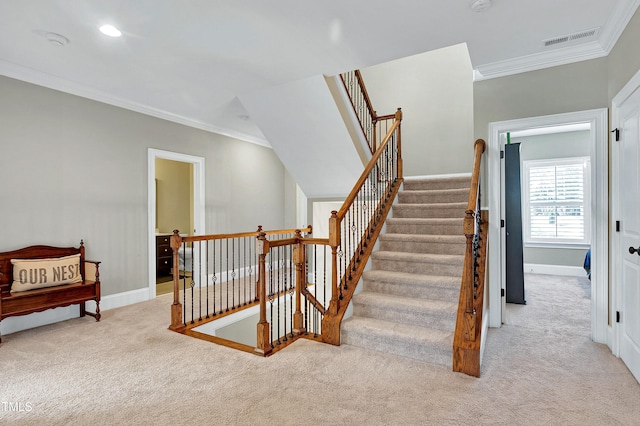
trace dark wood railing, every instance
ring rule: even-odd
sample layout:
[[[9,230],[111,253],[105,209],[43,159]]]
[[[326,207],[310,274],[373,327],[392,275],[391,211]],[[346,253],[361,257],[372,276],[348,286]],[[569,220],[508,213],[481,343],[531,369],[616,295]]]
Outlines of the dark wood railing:
[[[458,310],[453,346],[453,370],[459,372],[478,377],[480,376],[480,367],[483,315],[484,293],[484,285],[488,228],[488,211],[481,210],[480,181],[481,158],[486,146],[485,141],[480,139],[475,142],[474,149],[474,162],[468,203],[463,228],[466,239],[466,247]]]
[[[349,97],[351,104],[359,122],[362,131],[368,144],[371,154],[375,153],[382,140],[387,134],[395,119],[395,114],[378,116],[374,110],[361,74],[360,70],[355,70],[341,74],[341,79]]]

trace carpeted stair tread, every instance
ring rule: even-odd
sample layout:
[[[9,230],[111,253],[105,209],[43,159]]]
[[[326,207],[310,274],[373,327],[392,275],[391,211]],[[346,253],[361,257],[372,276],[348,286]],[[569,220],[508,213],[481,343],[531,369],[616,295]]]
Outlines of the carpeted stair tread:
[[[422,234],[441,235],[462,235],[464,218],[390,218],[386,220],[387,228],[387,232],[392,233]]]
[[[416,218],[445,218],[449,217],[454,218],[464,217],[464,213],[468,202],[460,202],[458,203],[398,203],[393,206],[393,217],[398,218],[405,218],[409,217]]]
[[[412,178],[405,178],[404,183],[404,190],[410,191],[411,190],[438,189],[468,188],[470,187],[471,175],[467,175],[452,177],[434,177]]]
[[[405,324],[414,324],[453,332],[456,317],[457,303],[438,300],[414,298],[364,291],[353,298],[354,315],[362,317],[369,317],[392,321]]]
[[[416,298],[430,298],[453,302],[457,301],[457,297],[459,294],[461,281],[459,277],[447,276],[429,275],[400,272],[393,272],[381,270],[373,270],[363,273],[364,290],[369,291]]]
[[[464,259],[464,255],[433,254],[431,253],[410,253],[404,252],[383,251],[379,251],[372,253],[373,260],[392,260],[423,263],[448,264],[461,265],[461,263]]]
[[[453,333],[445,331],[415,325],[401,324],[374,318],[352,317],[343,322],[341,337],[341,344],[348,344],[428,362],[444,365],[451,365],[451,349],[453,342]]]
[[[385,233],[379,237],[380,244],[379,249],[382,251],[388,251],[422,253],[456,254],[460,255],[464,254],[466,243],[465,235],[416,234]]]
[[[469,189],[460,189],[427,190],[413,190],[409,191],[405,190],[400,192],[398,195],[398,199],[399,203],[406,203],[411,204],[422,203],[426,204],[437,203],[459,203],[468,201]]]

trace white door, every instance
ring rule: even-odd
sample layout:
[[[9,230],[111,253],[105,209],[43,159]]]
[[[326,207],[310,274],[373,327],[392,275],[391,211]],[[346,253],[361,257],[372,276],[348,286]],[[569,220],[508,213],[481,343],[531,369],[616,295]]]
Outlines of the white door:
[[[618,116],[617,127],[620,131],[620,141],[615,143],[619,143],[619,165],[618,172],[619,176],[620,234],[618,265],[621,269],[621,281],[618,286],[617,311],[614,316],[619,316],[618,330],[620,349],[620,356],[636,378],[640,382],[640,251],[640,183],[640,86],[620,105]]]

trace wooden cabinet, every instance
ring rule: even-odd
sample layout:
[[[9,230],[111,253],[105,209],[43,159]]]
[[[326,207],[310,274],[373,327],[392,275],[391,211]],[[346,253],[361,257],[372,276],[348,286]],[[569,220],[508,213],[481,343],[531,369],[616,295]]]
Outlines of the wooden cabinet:
[[[157,270],[156,272],[157,276],[169,275],[171,274],[172,260],[172,250],[170,246],[170,235],[156,235],[156,266]]]

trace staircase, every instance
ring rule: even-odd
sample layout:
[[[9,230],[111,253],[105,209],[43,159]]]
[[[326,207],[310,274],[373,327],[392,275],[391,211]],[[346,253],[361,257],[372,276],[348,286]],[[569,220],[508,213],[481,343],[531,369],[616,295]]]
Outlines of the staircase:
[[[363,274],[363,291],[353,297],[353,316],[343,322],[341,330],[341,342],[429,362],[451,366],[453,338],[460,291],[466,239],[463,233],[463,221],[469,195],[470,176],[449,178],[405,179],[403,190],[398,195],[398,204],[393,206],[393,217],[386,221],[386,232],[379,237],[380,249],[372,254],[372,270]]]

